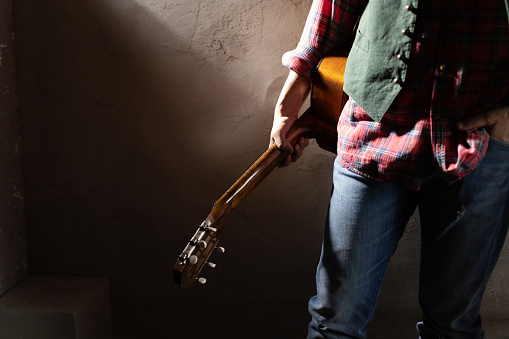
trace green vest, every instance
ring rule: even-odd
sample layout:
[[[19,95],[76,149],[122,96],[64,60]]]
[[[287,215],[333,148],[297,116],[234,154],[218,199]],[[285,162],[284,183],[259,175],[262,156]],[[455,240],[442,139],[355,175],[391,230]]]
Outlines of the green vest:
[[[413,32],[416,20],[416,15],[412,8],[418,8],[418,0],[370,0],[367,5],[360,19],[354,42],[347,61],[344,80],[344,91],[363,108],[374,121],[380,121],[400,91],[405,80],[407,69],[407,63],[403,62],[404,58],[408,58],[411,50],[412,40],[404,31]],[[504,0],[508,14],[509,20],[509,0]],[[390,39],[384,38],[389,35]]]

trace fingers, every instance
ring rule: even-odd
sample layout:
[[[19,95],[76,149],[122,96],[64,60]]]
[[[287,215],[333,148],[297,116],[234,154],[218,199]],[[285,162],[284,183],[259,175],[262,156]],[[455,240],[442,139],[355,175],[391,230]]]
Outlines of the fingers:
[[[275,134],[275,135],[271,137],[271,141],[269,145],[270,148],[275,143],[279,150],[285,153],[287,153],[287,155],[283,161],[279,164],[278,163],[278,167],[285,167],[289,165],[292,161],[292,156],[295,151],[295,150],[287,140],[282,138],[279,134]]]
[[[509,109],[508,107],[502,107],[490,110],[467,117],[461,120],[457,124],[457,128],[464,131],[475,129],[481,127],[487,127],[492,126],[496,124],[502,120],[507,120],[509,113],[508,111]]]
[[[277,148],[284,152],[293,153],[294,150],[291,144],[284,138],[278,132],[271,137],[271,141],[269,147],[276,143]]]
[[[289,166],[292,162],[296,162],[302,155],[303,151],[309,144],[309,139],[307,138],[301,137],[298,143],[293,147],[293,151],[284,158],[278,166],[279,167],[285,167]]]
[[[457,124],[458,129],[466,131],[475,129],[480,127],[489,126],[493,124],[494,123],[492,120],[491,115],[487,112],[480,113],[460,120]]]
[[[292,155],[291,160],[293,162],[297,161],[302,155],[304,149],[308,146],[309,142],[309,140],[310,139],[301,137],[298,143],[295,145],[293,153],[290,155]]]
[[[289,166],[291,163],[291,156],[290,154],[288,155],[276,166],[280,167],[280,168]]]
[[[480,127],[484,127],[490,136],[504,142],[509,142],[509,107],[500,107],[495,109],[489,110],[460,120],[457,124],[458,129],[466,131],[473,130]]]
[[[294,153],[294,149],[284,136],[284,132],[281,132],[281,128],[273,128],[271,135],[269,146],[270,148],[274,143],[279,150],[283,152],[288,153],[286,157],[276,166],[280,167],[284,167],[289,166],[292,160],[292,154]]]

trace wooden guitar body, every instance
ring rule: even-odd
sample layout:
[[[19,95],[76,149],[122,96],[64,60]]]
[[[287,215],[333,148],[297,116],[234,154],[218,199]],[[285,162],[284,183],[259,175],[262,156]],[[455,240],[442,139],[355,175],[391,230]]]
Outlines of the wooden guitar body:
[[[228,215],[282,160],[287,154],[279,150],[274,144],[232,185],[214,205],[212,210],[205,220],[196,231],[178,258],[173,268],[174,281],[181,286],[188,287],[196,280],[204,284],[206,280],[198,277],[199,273],[206,264],[214,249],[224,253],[224,248],[218,246],[219,239],[224,229],[225,223]],[[337,133],[336,127],[342,108],[347,99],[343,92],[343,75],[348,52],[345,48],[336,50],[321,61],[313,85],[311,99],[311,107],[297,119],[288,133],[287,138],[292,145],[296,144],[301,137],[315,138],[320,147],[336,154]]]
[[[349,97],[343,92],[344,74],[348,52],[350,45],[334,50],[321,60],[318,66],[318,72],[316,72],[313,82],[311,102],[312,115],[319,120],[334,128],[334,133],[325,137],[318,135],[316,137],[317,142],[320,147],[333,153],[337,153],[337,125],[342,110]]]

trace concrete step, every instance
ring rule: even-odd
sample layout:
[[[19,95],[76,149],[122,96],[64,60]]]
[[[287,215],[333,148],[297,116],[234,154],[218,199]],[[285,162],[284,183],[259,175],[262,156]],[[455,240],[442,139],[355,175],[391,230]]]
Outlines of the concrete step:
[[[112,339],[111,316],[108,278],[97,277],[53,276],[31,275],[0,297],[0,338],[5,339],[90,339]]]

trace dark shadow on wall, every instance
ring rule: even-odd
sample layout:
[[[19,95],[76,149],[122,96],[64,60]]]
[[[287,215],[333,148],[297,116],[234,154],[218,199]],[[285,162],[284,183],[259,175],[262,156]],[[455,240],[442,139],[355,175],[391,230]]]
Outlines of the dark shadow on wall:
[[[212,90],[227,100],[233,97],[248,97],[250,93],[243,93],[220,72],[204,62],[204,57],[183,37],[175,35],[152,13],[132,0],[112,1],[56,1],[16,0],[15,9],[21,118],[25,173],[30,270],[32,274],[96,275],[110,277],[114,330],[116,338],[239,338],[302,337],[307,323],[306,304],[313,285],[313,272],[317,255],[297,254],[291,277],[281,266],[278,249],[260,248],[260,253],[242,253],[243,242],[233,244],[236,256],[223,259],[223,272],[209,272],[210,277],[217,280],[227,272],[235,272],[233,280],[184,291],[171,281],[171,267],[188,239],[222,192],[246,167],[246,161],[237,168],[218,173],[213,170],[223,159],[212,156],[207,129],[221,111],[207,96],[206,90]],[[186,20],[196,20],[197,5],[190,4],[186,7],[165,8]],[[241,276],[249,271],[249,263],[260,273],[244,281]],[[232,223],[244,221],[242,216],[232,217]],[[250,128],[263,128],[255,120]],[[252,213],[260,212],[254,207]]]

